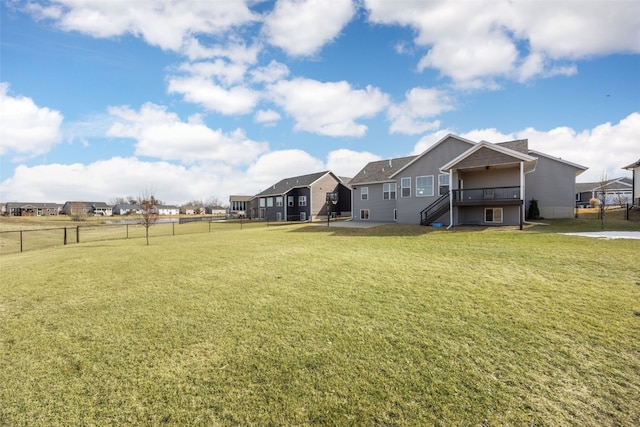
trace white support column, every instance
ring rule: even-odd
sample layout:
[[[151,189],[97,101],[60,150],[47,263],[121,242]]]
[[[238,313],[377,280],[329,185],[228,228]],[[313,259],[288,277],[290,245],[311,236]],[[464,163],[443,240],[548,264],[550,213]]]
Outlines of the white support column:
[[[454,222],[453,203],[453,169],[449,169],[449,186],[450,188],[449,193],[450,215],[450,223],[448,228],[450,228],[454,226]],[[457,180],[456,178],[456,182],[457,184]]]
[[[521,221],[525,221],[526,217],[525,212],[525,202],[524,204],[525,196],[525,180],[524,167],[524,163],[522,160],[520,163],[520,195],[522,210],[522,216]]]

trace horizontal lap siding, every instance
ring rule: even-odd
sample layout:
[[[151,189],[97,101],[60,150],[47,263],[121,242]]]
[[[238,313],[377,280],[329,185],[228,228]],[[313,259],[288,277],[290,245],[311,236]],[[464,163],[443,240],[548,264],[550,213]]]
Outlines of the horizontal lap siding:
[[[353,190],[354,199],[352,215],[355,220],[360,220],[360,209],[369,209],[369,221],[384,222],[394,222],[394,210],[396,207],[396,200],[383,200],[383,184],[371,184],[362,186],[358,185]],[[361,191],[363,187],[368,187],[368,200],[361,200]]]

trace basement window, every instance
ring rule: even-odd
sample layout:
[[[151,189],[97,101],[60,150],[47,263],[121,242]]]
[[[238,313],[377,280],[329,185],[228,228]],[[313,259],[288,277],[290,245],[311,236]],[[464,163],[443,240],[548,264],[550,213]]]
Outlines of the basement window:
[[[485,208],[485,222],[488,223],[502,223],[503,221],[503,208]]]

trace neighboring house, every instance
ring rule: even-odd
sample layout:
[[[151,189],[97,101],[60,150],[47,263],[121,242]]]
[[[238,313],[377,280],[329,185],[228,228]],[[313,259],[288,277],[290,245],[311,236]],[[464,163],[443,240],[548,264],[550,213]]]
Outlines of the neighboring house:
[[[229,198],[229,215],[233,217],[246,217],[248,216],[247,212],[249,208],[249,204],[253,196],[231,195]]]
[[[528,205],[533,198],[537,201],[541,216],[547,218],[574,218],[575,198],[575,177],[587,169],[582,166],[528,149],[528,140],[511,141],[495,144],[483,141],[478,143],[453,135],[447,135],[419,155],[373,162],[365,166],[350,182],[353,198],[353,220],[395,222],[405,224],[428,224],[439,223],[444,225],[483,224],[522,225]]]
[[[62,209],[62,213],[69,215],[83,214],[84,215],[106,216],[110,216],[113,214],[112,207],[103,202],[94,202],[72,201],[67,201],[64,205]]]
[[[142,213],[140,205],[136,204],[116,204],[112,210],[113,215],[121,215],[140,214]]]
[[[627,170],[632,171],[632,204],[637,207],[640,206],[640,160],[637,161],[623,168]]]
[[[155,207],[156,212],[157,211],[158,215],[178,215],[180,212],[180,208],[176,206],[172,205],[160,205]]]
[[[5,206],[5,215],[10,216],[54,216],[58,215],[61,209],[61,205],[54,203],[37,203],[15,202],[7,202]]]
[[[202,212],[202,208],[198,206],[188,205],[184,205],[179,208],[179,213],[182,214],[189,215],[193,215],[198,214]]]
[[[206,214],[223,217],[227,215],[227,209],[222,207],[208,206],[207,206],[203,209],[205,209],[205,214]]]
[[[313,221],[327,216],[330,212],[331,216],[349,216],[351,211],[351,194],[350,190],[339,177],[329,170],[316,173],[294,177],[286,178],[254,196],[249,203],[250,217],[275,221]],[[336,194],[338,199],[331,202],[327,202],[327,193]]]
[[[606,180],[604,183],[598,182],[576,183],[576,205],[580,207],[585,207],[590,205],[590,199],[595,198],[599,199],[603,196],[603,187],[604,189],[605,205],[623,205],[632,203],[633,195],[633,182],[631,178],[623,177]]]

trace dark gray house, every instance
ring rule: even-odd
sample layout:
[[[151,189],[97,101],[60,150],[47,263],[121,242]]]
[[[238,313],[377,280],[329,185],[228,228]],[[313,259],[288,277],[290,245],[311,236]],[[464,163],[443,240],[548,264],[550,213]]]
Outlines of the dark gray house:
[[[55,216],[59,214],[62,209],[62,205],[54,203],[41,203],[19,202],[7,202],[5,206],[5,215],[10,216]]]
[[[249,203],[250,218],[274,221],[312,221],[327,217],[328,214],[335,217],[351,215],[351,191],[340,178],[330,171],[324,171],[306,175],[285,178],[254,196]],[[337,200],[327,202],[327,193],[336,194]]]

